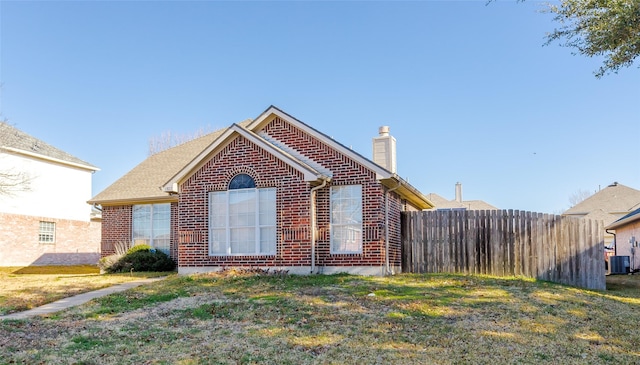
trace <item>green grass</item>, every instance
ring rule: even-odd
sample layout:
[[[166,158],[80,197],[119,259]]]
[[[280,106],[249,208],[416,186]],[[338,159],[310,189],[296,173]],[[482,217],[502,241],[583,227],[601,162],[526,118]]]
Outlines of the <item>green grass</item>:
[[[129,363],[170,364],[438,364],[600,364],[640,363],[640,319],[629,314],[640,311],[640,292],[633,287],[640,277],[610,278],[615,289],[606,292],[592,291],[520,278],[475,277],[460,275],[401,275],[383,278],[342,275],[322,276],[209,275],[177,276],[100,299],[46,318],[0,322],[0,363],[95,364]]]

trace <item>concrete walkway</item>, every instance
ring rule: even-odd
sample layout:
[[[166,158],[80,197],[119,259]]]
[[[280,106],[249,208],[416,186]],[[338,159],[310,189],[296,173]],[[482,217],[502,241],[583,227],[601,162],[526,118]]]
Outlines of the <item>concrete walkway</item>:
[[[17,320],[24,319],[35,316],[53,313],[72,307],[83,304],[93,299],[105,296],[111,294],[124,291],[141,285],[165,279],[167,277],[159,277],[155,278],[150,278],[124,283],[101,289],[77,295],[59,300],[27,311],[14,313],[2,316],[0,316],[0,320]]]

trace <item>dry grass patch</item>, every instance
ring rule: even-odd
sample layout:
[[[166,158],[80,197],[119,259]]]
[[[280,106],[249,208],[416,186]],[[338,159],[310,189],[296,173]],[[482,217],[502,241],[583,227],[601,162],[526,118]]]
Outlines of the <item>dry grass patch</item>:
[[[0,315],[26,310],[39,306],[70,296],[106,287],[147,277],[161,275],[156,273],[144,273],[100,275],[97,266],[84,265],[82,266],[43,266],[21,267],[0,267]]]
[[[159,364],[422,364],[601,364],[640,363],[640,319],[629,314],[640,311],[640,292],[624,292],[624,297],[612,292],[589,291],[549,283],[513,278],[474,277],[451,275],[402,275],[385,278],[372,278],[344,275],[322,276],[279,276],[242,273],[179,276],[99,299],[48,318],[0,322],[0,363],[95,364],[134,363]]]

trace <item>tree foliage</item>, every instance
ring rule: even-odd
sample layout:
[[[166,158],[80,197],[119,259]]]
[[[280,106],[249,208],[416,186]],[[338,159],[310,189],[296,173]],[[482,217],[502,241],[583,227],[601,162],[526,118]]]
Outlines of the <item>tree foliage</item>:
[[[588,198],[592,195],[592,193],[586,190],[584,190],[580,189],[570,195],[569,200],[571,207],[572,207],[580,203]]]
[[[211,132],[210,128],[202,128],[195,132],[190,134],[178,134],[174,132],[170,131],[165,132],[157,136],[151,137],[149,140],[149,144],[148,155],[150,156],[168,149],[182,144],[198,138],[203,136]]]
[[[554,19],[561,26],[547,35],[547,44],[558,41],[563,46],[574,48],[576,53],[590,57],[597,56],[604,56],[603,64],[595,74],[599,78],[606,74],[615,73],[621,68],[631,66],[640,54],[640,0],[563,0],[558,4],[548,4],[548,12],[555,14]]]

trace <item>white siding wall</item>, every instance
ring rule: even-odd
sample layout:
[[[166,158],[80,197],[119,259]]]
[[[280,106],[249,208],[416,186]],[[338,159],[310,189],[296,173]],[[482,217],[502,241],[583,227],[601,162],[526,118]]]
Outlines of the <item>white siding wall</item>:
[[[21,191],[11,196],[0,196],[0,212],[6,213],[84,221],[89,221],[91,207],[85,202],[91,198],[91,183],[92,175],[91,171],[26,156],[10,154],[0,152],[0,171],[25,171],[31,178],[30,191]]]

